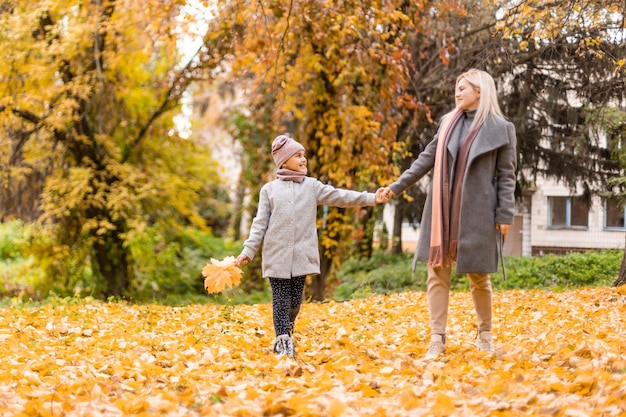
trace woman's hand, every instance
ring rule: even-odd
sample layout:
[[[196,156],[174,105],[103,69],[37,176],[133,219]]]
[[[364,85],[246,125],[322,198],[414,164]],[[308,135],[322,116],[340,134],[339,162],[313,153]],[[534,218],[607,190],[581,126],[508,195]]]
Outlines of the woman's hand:
[[[509,229],[511,225],[509,224],[498,224],[500,223],[496,224],[496,229],[500,232],[505,240]]]

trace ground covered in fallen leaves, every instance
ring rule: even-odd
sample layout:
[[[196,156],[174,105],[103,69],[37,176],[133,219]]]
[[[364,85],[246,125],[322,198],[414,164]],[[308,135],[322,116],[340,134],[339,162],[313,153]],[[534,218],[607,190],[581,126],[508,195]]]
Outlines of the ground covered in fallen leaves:
[[[475,317],[470,293],[454,293],[451,298],[447,354],[439,361],[424,361],[428,338],[426,294],[406,293],[338,303],[304,304],[296,329],[296,360],[275,358],[270,349],[274,338],[270,305],[172,307],[91,302],[35,308],[6,308],[0,310],[0,416],[109,416],[136,415],[191,416],[492,416],[626,416],[626,288],[575,289],[567,292],[507,291],[494,293],[494,331],[499,352],[495,357],[475,350]]]

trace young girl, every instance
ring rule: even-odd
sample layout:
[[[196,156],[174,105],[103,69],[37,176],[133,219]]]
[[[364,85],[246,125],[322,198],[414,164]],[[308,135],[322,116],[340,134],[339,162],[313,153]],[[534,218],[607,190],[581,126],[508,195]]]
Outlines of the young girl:
[[[252,260],[262,243],[262,277],[269,278],[272,294],[273,318],[276,337],[274,352],[278,355],[294,356],[294,346],[291,336],[302,301],[306,275],[320,273],[320,260],[316,225],[317,205],[325,205],[341,207],[358,206],[373,206],[386,201],[381,187],[376,193],[362,192],[340,189],[324,184],[315,178],[307,177],[307,161],[304,147],[296,141],[284,135],[280,135],[272,142],[272,156],[277,167],[277,179],[266,184],[261,188],[257,214],[253,221],[248,239],[244,243],[244,249],[235,261],[237,266],[244,265]]]

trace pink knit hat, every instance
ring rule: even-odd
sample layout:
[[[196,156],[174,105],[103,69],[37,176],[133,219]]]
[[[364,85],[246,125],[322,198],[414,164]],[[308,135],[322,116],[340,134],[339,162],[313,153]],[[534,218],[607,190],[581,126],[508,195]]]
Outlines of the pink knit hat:
[[[278,135],[274,140],[272,144],[272,156],[277,167],[281,168],[284,163],[288,160],[295,154],[300,151],[305,151],[304,147],[300,143],[289,137],[284,135]]]

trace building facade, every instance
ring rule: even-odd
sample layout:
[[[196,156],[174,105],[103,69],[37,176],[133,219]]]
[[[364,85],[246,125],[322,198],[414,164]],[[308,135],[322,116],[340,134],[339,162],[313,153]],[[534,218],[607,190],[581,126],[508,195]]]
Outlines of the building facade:
[[[563,254],[593,250],[624,249],[626,234],[625,218],[626,208],[615,198],[609,198],[596,195],[586,195],[581,189],[573,190],[552,180],[542,179],[535,187],[525,190],[517,205],[515,218],[505,243],[504,253],[508,256],[536,256],[550,253]],[[419,237],[419,225],[404,223],[402,230],[403,252],[413,252]],[[394,208],[393,201],[385,206],[382,221],[378,226],[378,237],[388,234],[389,240],[393,225]],[[382,233],[383,225],[385,229],[389,233]]]

